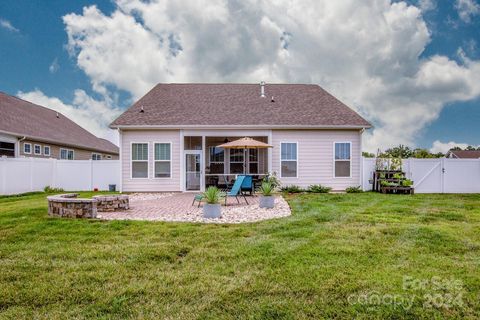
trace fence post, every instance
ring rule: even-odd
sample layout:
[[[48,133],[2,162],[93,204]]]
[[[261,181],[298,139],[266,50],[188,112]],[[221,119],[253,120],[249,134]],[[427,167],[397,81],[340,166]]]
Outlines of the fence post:
[[[1,170],[2,190],[1,194],[6,194],[6,157],[1,157],[1,163],[0,161]]]
[[[30,175],[30,189],[31,193],[33,190],[33,173],[34,175],[33,168],[33,164],[34,158],[32,157],[29,158]]]
[[[90,191],[92,191],[94,187],[93,186],[93,161],[92,159],[88,160],[90,161]]]
[[[57,159],[55,158],[56,159],[52,159],[52,186],[53,188],[57,188]]]

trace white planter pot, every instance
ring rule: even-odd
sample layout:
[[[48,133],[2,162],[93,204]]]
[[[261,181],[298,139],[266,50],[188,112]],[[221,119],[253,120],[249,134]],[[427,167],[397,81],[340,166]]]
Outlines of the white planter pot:
[[[275,198],[274,196],[260,196],[259,207],[262,208],[274,208]]]
[[[219,204],[209,204],[205,203],[203,206],[203,216],[206,218],[220,218],[221,216],[221,205]]]

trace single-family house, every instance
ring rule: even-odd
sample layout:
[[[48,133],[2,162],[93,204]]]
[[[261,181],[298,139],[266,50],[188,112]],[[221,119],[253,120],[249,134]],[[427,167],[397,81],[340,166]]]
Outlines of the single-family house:
[[[458,150],[452,149],[450,150],[449,150],[445,156],[447,157],[445,158],[462,159],[480,159],[480,150]]]
[[[58,112],[0,92],[0,157],[23,157],[52,158],[70,160],[97,160],[118,159],[119,148],[109,141],[95,136],[62,114]]]
[[[322,184],[340,190],[361,184],[361,134],[372,125],[318,85],[292,84],[262,84],[158,84],[149,92],[109,125],[120,132],[121,190],[125,192],[162,191],[200,191],[211,185],[226,185],[239,174],[248,174],[260,179],[267,173],[275,172],[284,185],[296,185],[304,187],[314,184]],[[274,147],[264,149],[224,149],[217,146],[244,137],[249,137]]]

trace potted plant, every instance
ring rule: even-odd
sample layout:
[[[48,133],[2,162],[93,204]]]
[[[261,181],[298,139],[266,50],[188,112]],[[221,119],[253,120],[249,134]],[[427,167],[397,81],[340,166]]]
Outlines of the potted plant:
[[[275,199],[273,195],[272,194],[274,189],[271,183],[267,182],[263,182],[260,188],[261,195],[260,198],[259,207],[262,208],[273,208],[274,206]]]
[[[221,206],[219,202],[220,202],[221,194],[220,190],[216,187],[209,187],[204,193],[203,195],[205,203],[203,207],[203,216],[206,218],[220,218],[221,216]]]

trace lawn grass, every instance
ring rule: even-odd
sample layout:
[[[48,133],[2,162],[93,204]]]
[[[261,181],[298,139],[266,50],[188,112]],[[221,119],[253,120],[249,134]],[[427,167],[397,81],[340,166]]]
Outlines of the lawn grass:
[[[47,319],[88,318],[120,319],[135,318],[208,319],[231,318],[241,319],[372,318],[480,318],[480,195],[419,195],[410,196],[373,194],[305,194],[286,196],[293,210],[292,217],[255,223],[236,225],[210,225],[183,223],[79,220],[48,218],[45,194],[40,193],[16,197],[0,197],[0,318],[43,318]],[[413,299],[412,305],[383,302],[354,303],[363,294],[369,297],[394,295],[403,299]],[[428,281],[427,287],[403,290],[404,276]],[[438,290],[431,285],[432,276],[443,281],[460,281],[458,287]],[[449,306],[441,305],[452,294],[461,294],[459,300]],[[429,294],[437,295],[437,305],[427,306]]]

